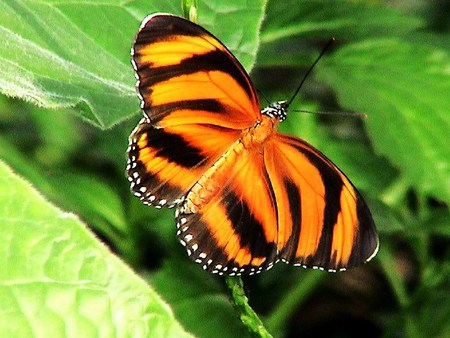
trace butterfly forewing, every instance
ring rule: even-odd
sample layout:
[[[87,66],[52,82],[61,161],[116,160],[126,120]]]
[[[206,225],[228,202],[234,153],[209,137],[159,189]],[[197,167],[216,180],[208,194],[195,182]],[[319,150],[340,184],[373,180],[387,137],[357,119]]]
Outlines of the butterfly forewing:
[[[142,99],[142,108],[154,125],[161,126],[190,123],[207,123],[237,129],[243,129],[251,126],[259,116],[259,104],[251,82],[246,72],[227,48],[208,32],[199,26],[179,17],[168,15],[153,15],[146,19],[137,35],[132,52],[133,63],[138,77],[138,90]]]
[[[137,88],[142,101],[141,105],[146,115],[130,136],[130,144],[128,154],[128,175],[134,194],[142,199],[144,203],[159,207],[172,206],[180,202],[189,189],[199,180],[202,175],[239,137],[242,129],[252,126],[260,114],[257,99],[249,78],[241,66],[224,45],[202,28],[182,18],[164,14],[150,16],[144,21],[138,34],[132,51],[132,58],[138,79]]]

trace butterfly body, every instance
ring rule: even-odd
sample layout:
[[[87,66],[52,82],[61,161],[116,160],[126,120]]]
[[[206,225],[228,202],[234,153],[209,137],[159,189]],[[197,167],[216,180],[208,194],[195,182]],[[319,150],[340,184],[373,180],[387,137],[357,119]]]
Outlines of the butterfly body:
[[[356,266],[370,259],[377,251],[378,239],[370,212],[361,196],[343,173],[324,155],[303,140],[276,132],[277,125],[286,118],[287,101],[279,101],[260,111],[256,93],[249,77],[241,65],[222,43],[204,29],[186,20],[167,14],[155,14],[145,20],[136,38],[132,53],[144,117],[130,136],[127,171],[132,190],[144,203],[158,207],[176,207],[177,236],[191,258],[209,272],[229,275],[252,274],[270,268],[279,260],[296,265],[319,268],[334,271]]]

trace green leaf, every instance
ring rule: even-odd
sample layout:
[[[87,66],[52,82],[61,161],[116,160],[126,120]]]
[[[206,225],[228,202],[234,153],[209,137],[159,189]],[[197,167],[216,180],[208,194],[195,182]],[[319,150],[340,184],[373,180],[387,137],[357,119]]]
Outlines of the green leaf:
[[[105,183],[86,175],[65,173],[64,175],[56,175],[49,178],[49,181],[55,191],[55,195],[60,198],[57,204],[67,210],[73,210],[91,220],[96,220],[96,228],[104,233],[111,232],[124,235],[128,231],[125,218],[125,214],[122,203],[118,195]],[[104,223],[108,224],[100,227]]]
[[[409,32],[423,25],[421,20],[413,16],[408,16],[398,10],[367,1],[360,1],[311,0],[307,1],[296,2],[294,6],[291,2],[283,1],[269,1],[267,8],[267,15],[262,28],[261,37],[261,48],[258,59],[258,65],[275,65],[284,67],[292,65],[298,67],[302,64],[307,65],[312,64],[311,46],[305,45],[305,39],[318,39],[324,43],[332,37],[336,38],[337,44],[347,41],[361,40],[369,37],[386,36],[398,36]]]
[[[188,336],[174,318],[170,309],[150,287],[117,258],[90,233],[75,215],[63,212],[49,203],[27,183],[20,179],[4,164],[0,162],[0,216],[1,220],[0,235],[0,265],[0,297],[2,304],[2,313],[0,317],[0,332],[6,337],[173,337]]]
[[[333,0],[300,1],[294,5],[289,2],[270,1],[267,8],[267,18],[264,23],[261,38],[263,44],[297,36],[315,37],[324,38],[335,36],[337,40],[354,40],[370,36],[391,35],[399,35],[410,31],[421,25],[421,20],[412,16],[408,16],[395,9],[364,1],[342,1],[338,3]]]
[[[418,222],[412,228],[411,226],[411,231],[415,232],[416,231],[420,233],[426,233],[442,235],[444,237],[450,238],[450,211],[446,208],[439,208],[441,209],[436,209],[430,217],[423,222]]]
[[[124,118],[126,113],[135,110],[136,101],[130,67],[118,58],[118,54],[114,55],[96,42],[100,38],[91,36],[78,25],[71,15],[73,11],[62,11],[63,2],[5,1],[0,4],[0,38],[2,42],[0,49],[0,88],[5,95],[21,98],[41,106],[51,108],[61,108],[76,107],[85,118],[100,126],[108,126]],[[108,23],[98,27],[98,16],[96,20],[85,26],[97,26],[98,35],[102,36],[106,31],[112,36],[121,36],[122,27],[118,24],[113,30]],[[130,29],[135,21],[131,16],[123,13],[121,24],[131,33]],[[105,13],[102,22],[110,23],[109,16]],[[86,2],[83,6],[96,7],[94,3]],[[132,35],[128,35],[127,44],[130,45]],[[79,7],[79,3],[73,4],[70,8]],[[113,3],[105,6],[105,11],[109,6],[115,7]],[[88,17],[94,19],[94,15]],[[125,44],[121,48],[125,50]]]
[[[263,0],[243,1],[239,0],[225,1],[211,1],[203,0],[199,2],[199,24],[211,32],[227,46],[239,60],[249,73],[253,67],[255,62],[260,40],[259,33],[264,16],[264,12],[267,0]]]
[[[398,168],[409,184],[422,193],[446,201],[450,201],[450,149],[446,143],[450,126],[450,103],[448,96],[450,89],[450,74],[448,70],[450,66],[449,50],[447,46],[433,47],[431,45],[399,38],[373,39],[344,46],[331,56],[326,57],[317,69],[319,78],[331,85],[336,92],[341,105],[346,108],[367,113],[368,117],[366,121],[368,130],[376,151],[384,155]]]
[[[181,7],[179,1],[137,2],[127,3],[120,0],[105,1],[101,0],[81,1],[60,1],[8,0],[0,2],[0,91],[6,95],[23,99],[44,107],[53,109],[72,108],[85,119],[98,126],[106,128],[123,120],[139,110],[138,100],[134,87],[135,80],[129,60],[130,48],[140,22],[146,14],[166,11],[180,15]],[[265,1],[259,0],[246,4],[239,0],[218,2],[200,3],[201,7],[210,7],[199,14],[199,22],[222,38],[231,50],[239,50],[238,56],[246,67],[251,67],[254,62],[258,43],[258,29],[262,20]],[[230,30],[229,27],[239,26],[240,30]]]

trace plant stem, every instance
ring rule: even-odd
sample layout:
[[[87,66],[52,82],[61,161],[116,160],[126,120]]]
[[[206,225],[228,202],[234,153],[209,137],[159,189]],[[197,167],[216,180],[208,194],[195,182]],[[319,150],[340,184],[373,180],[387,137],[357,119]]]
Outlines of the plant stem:
[[[225,280],[230,293],[230,296],[234,307],[237,312],[240,319],[244,325],[252,333],[256,336],[266,338],[271,338],[272,336],[267,330],[262,322],[258,316],[250,306],[248,302],[248,299],[245,293],[242,279],[239,277],[226,277]]]
[[[182,3],[182,8],[184,17],[189,20],[195,23],[197,23],[198,12],[197,9],[197,0],[183,0]]]

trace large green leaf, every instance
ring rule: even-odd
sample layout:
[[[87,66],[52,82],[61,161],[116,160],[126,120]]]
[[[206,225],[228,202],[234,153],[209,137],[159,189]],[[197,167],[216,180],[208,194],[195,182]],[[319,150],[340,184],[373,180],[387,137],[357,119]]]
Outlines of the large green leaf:
[[[387,157],[401,172],[408,184],[425,194],[434,196],[441,200],[450,201],[450,149],[447,142],[450,128],[450,102],[449,98],[450,88],[450,58],[448,46],[421,42],[410,39],[393,38],[369,39],[363,42],[350,44],[345,46],[332,55],[324,59],[317,71],[319,78],[331,85],[337,93],[340,104],[349,109],[365,112],[370,116],[366,121],[369,133],[376,150]]]
[[[135,79],[129,60],[130,47],[140,22],[146,14],[157,12],[169,12],[181,15],[181,8],[179,0],[144,1],[126,2],[119,0],[60,1],[8,0],[0,2],[0,91],[8,96],[17,97],[47,108],[72,108],[90,122],[101,127],[109,127],[138,111],[139,105],[134,88]],[[245,66],[250,67],[254,63],[258,42],[258,29],[262,19],[265,0],[252,1],[250,5],[236,0],[224,3],[219,1],[200,4],[210,8],[201,11],[199,23],[211,29],[233,50],[239,49],[239,54]],[[240,30],[229,30],[239,22]]]
[[[49,203],[27,183],[18,177],[4,164],[0,162],[0,260],[0,295],[1,303],[0,330],[2,336],[7,337],[175,337],[188,336],[175,319],[170,309],[150,287],[117,258],[90,233],[75,215],[63,212]]]
[[[12,0],[0,2],[0,36],[2,43],[0,49],[0,89],[7,95],[21,98],[49,108],[59,108],[76,107],[85,118],[101,126],[109,125],[119,120],[132,111],[136,102],[133,86],[132,74],[128,65],[119,59],[118,50],[114,55],[96,42],[105,30],[112,36],[118,36],[125,28],[127,49],[123,43],[121,50],[129,50],[132,34],[131,27],[136,26],[136,20],[124,11],[121,16],[123,28],[119,25],[110,30],[108,8],[118,6],[112,2],[103,8],[105,12],[100,23],[98,19],[82,26],[73,18],[71,10],[64,12],[60,7],[65,2],[39,1],[18,1]],[[82,29],[86,26],[97,26],[97,35],[90,35]],[[73,3],[72,8],[81,6],[98,7],[94,2],[78,3]]]

